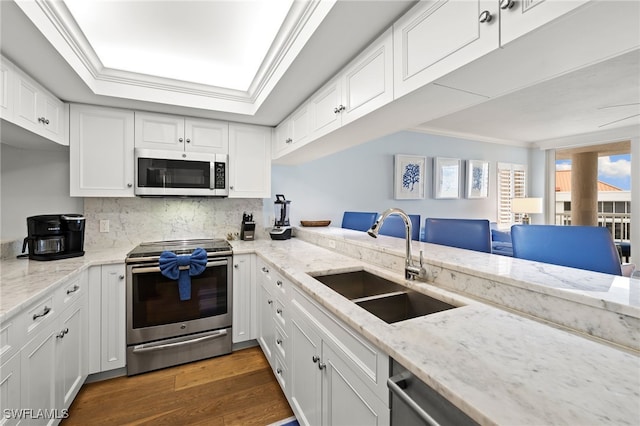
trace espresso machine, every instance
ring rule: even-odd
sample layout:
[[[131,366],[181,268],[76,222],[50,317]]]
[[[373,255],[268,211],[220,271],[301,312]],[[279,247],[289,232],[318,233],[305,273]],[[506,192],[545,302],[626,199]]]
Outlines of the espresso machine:
[[[84,242],[85,218],[79,214],[56,214],[52,215],[42,215],[32,216],[27,218],[27,224],[28,236],[24,239],[23,243],[22,254],[28,249],[28,258],[34,260],[55,260],[81,256],[84,256]]]
[[[289,217],[289,208],[290,200],[286,200],[284,194],[276,194],[276,200],[274,204],[275,221],[274,226],[270,231],[271,240],[286,240],[291,238],[292,231],[290,226]]]

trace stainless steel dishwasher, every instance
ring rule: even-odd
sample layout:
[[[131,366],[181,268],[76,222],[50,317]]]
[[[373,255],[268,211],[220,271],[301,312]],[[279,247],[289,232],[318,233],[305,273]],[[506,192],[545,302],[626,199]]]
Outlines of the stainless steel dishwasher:
[[[391,405],[391,426],[429,425],[434,426],[453,426],[474,425],[478,424],[450,402],[415,376],[395,360],[391,360],[391,375],[387,383],[390,391]]]

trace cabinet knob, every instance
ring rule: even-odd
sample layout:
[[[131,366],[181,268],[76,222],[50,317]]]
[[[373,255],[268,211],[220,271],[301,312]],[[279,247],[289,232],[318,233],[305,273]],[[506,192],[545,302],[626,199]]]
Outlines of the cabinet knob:
[[[239,268],[239,264],[234,264],[234,268],[237,268],[235,269]]]
[[[336,114],[340,112],[339,108],[337,107],[334,108],[334,113]]]
[[[273,300],[268,300],[267,302],[270,306],[273,302]]]
[[[340,112],[346,110],[346,107],[343,105],[339,105],[338,109],[339,111]]]
[[[268,273],[269,271],[266,267],[262,267],[261,269],[264,273]]]
[[[320,357],[316,355],[315,354],[312,358],[313,363],[317,363],[320,359]]]
[[[133,185],[130,183],[128,183],[127,186],[129,188],[131,188]]]
[[[326,368],[326,364],[321,362],[318,365],[319,370],[322,370]]]
[[[500,1],[499,5],[502,10],[510,9],[515,5],[515,1],[513,0],[500,0]]]
[[[51,122],[45,117],[39,117],[38,120],[38,122],[42,123],[46,125],[47,125]]]
[[[491,13],[487,10],[484,10],[479,16],[479,22],[482,23],[486,23],[491,22],[492,18],[492,17]]]
[[[186,143],[190,143],[191,141],[188,137],[186,140]]]
[[[279,288],[280,287],[283,285],[283,282],[280,280],[277,280],[276,284]]]
[[[282,370],[281,368],[277,368],[276,372],[278,375],[282,375]]]
[[[290,138],[287,138],[285,141],[286,144],[289,144],[293,142],[294,141]]]
[[[183,142],[183,138],[179,138],[178,140],[180,144],[181,143]]]
[[[229,189],[232,190],[234,189],[234,186],[230,186]]]
[[[124,280],[125,276],[123,275],[119,275],[119,279],[122,280]]]
[[[281,315],[283,311],[283,310],[279,308],[276,310],[277,314]]]
[[[282,339],[277,339],[276,342],[279,346],[280,345],[282,344]]]

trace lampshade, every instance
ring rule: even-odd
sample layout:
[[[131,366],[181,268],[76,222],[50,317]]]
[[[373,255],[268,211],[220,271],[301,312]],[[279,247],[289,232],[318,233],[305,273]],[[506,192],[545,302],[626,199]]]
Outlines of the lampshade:
[[[543,212],[543,205],[542,198],[513,198],[512,200],[511,209],[513,213],[538,214]]]

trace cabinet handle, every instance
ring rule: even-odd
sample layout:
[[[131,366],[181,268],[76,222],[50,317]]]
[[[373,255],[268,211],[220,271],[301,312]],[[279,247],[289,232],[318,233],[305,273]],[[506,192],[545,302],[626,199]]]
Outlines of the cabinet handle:
[[[276,342],[279,346],[280,345],[282,344],[282,339],[277,339]]]
[[[286,144],[289,144],[293,142],[294,141],[290,138],[287,138],[285,141]]]
[[[183,142],[183,138],[179,138],[178,140],[180,144],[181,143]]]
[[[269,273],[269,269],[265,268],[267,267],[262,267],[261,270],[265,273]]]
[[[128,183],[127,186],[129,188],[131,188],[133,185],[130,183]]]
[[[230,186],[229,189],[232,190],[234,189],[234,186]]]
[[[68,295],[73,293],[77,291],[80,287],[78,285],[74,285],[72,289],[67,290],[66,293]]]
[[[280,314],[281,315],[283,311],[281,311],[283,310],[279,308],[276,310],[277,314]]]
[[[500,2],[499,4],[501,9],[503,10],[510,9],[515,5],[515,1],[513,0],[500,0]]]
[[[326,368],[326,364],[322,362],[321,361],[318,365],[319,370],[322,370]]]
[[[316,355],[315,354],[312,358],[313,363],[317,363],[320,359],[320,357]]]
[[[334,113],[336,114],[340,112],[339,108],[337,107],[334,108]]]
[[[278,375],[282,375],[282,370],[281,368],[277,368],[276,372]]]
[[[237,268],[235,269],[239,268],[239,264],[234,264],[234,268]]]
[[[51,122],[49,120],[44,117],[39,117],[38,120],[38,122],[42,123],[46,125],[47,125]]]
[[[270,306],[273,302],[273,300],[268,300],[267,302]]]
[[[343,105],[339,105],[338,109],[340,113],[341,112],[343,111],[346,110],[346,107]]]
[[[279,287],[281,287],[283,283],[281,280],[277,280],[276,285]]]
[[[484,10],[479,16],[479,22],[482,23],[486,23],[491,22],[492,18],[492,17],[491,13],[487,10]]]
[[[35,314],[33,315],[33,319],[34,321],[41,317],[43,317],[50,313],[51,309],[50,307],[46,306],[45,306],[42,313],[40,314]]]
[[[186,143],[190,143],[191,141],[188,137],[186,140]]]
[[[56,335],[56,338],[62,339],[67,333],[68,335],[69,330],[70,329],[66,328],[62,330],[61,331],[60,333]]]

